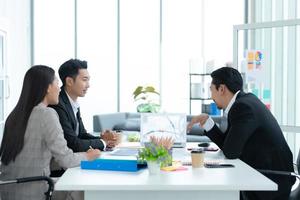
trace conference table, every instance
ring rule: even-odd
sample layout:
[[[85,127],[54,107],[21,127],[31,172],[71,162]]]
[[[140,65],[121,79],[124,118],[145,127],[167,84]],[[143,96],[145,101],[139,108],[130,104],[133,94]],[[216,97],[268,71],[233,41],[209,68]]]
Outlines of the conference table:
[[[111,171],[99,170],[85,170],[78,167],[68,169],[55,185],[55,190],[62,191],[84,191],[84,196],[85,200],[107,199],[112,200],[183,200],[204,199],[215,200],[219,199],[226,200],[239,200],[240,191],[273,191],[277,190],[277,185],[269,179],[257,171],[238,159],[230,160],[225,158],[221,151],[216,152],[205,152],[205,162],[217,162],[233,164],[234,168],[193,168],[190,166],[184,166],[187,170],[177,171],[162,171],[157,175],[150,175],[147,169],[142,169],[136,172]],[[173,149],[173,159],[180,160],[187,162],[190,158],[190,153],[185,149]],[[188,147],[194,146],[196,144],[188,144]]]

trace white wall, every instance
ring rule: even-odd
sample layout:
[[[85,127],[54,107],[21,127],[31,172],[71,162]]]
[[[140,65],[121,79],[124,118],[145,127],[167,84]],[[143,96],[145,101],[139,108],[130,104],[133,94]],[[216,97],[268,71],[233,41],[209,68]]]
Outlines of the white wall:
[[[12,110],[16,103],[19,97],[22,85],[24,75],[26,71],[30,66],[30,4],[30,0],[0,0],[0,19],[6,23],[8,28],[7,55],[7,66],[8,70],[7,73],[9,77],[10,97],[8,100],[7,109],[8,114]]]

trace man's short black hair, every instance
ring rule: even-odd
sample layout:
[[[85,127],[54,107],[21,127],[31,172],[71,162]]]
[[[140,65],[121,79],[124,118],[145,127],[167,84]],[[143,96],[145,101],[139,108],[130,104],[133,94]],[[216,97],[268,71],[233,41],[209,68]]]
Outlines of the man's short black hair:
[[[243,88],[243,80],[241,75],[238,70],[235,69],[231,67],[222,67],[212,72],[211,76],[212,78],[212,84],[214,84],[218,90],[219,87],[221,83],[222,84],[226,85],[229,90],[234,94],[238,91],[241,90],[242,92]]]
[[[64,86],[66,82],[66,78],[69,77],[73,78],[75,80],[77,75],[79,74],[79,70],[82,69],[87,69],[87,61],[82,61],[78,59],[70,59],[62,64],[59,69],[59,76]]]

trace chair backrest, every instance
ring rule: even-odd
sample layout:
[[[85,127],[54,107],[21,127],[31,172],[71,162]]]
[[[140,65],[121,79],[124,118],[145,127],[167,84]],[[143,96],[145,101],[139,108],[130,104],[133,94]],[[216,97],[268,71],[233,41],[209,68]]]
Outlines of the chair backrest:
[[[293,190],[292,190],[290,195],[289,200],[299,200],[300,198],[300,179],[298,179],[298,183],[297,187]],[[299,150],[296,162],[297,168],[297,173],[299,176],[300,172],[300,148]]]
[[[95,115],[93,117],[93,131],[96,132],[101,132],[105,130],[106,129],[113,129],[116,124],[120,124],[125,123],[126,119],[126,113],[122,112],[116,112],[118,113],[114,113]]]

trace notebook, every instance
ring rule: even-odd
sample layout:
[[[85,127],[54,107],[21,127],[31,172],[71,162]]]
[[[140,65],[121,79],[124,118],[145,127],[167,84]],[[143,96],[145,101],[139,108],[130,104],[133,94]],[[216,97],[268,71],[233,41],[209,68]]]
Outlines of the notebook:
[[[150,136],[163,137],[172,137],[174,141],[174,143],[173,147],[185,147],[186,145],[186,114],[178,113],[141,113],[141,134],[140,138],[141,144],[143,147],[145,143],[150,142]]]
[[[117,156],[138,156],[139,149],[137,148],[118,148],[116,149],[110,153],[110,155]]]

